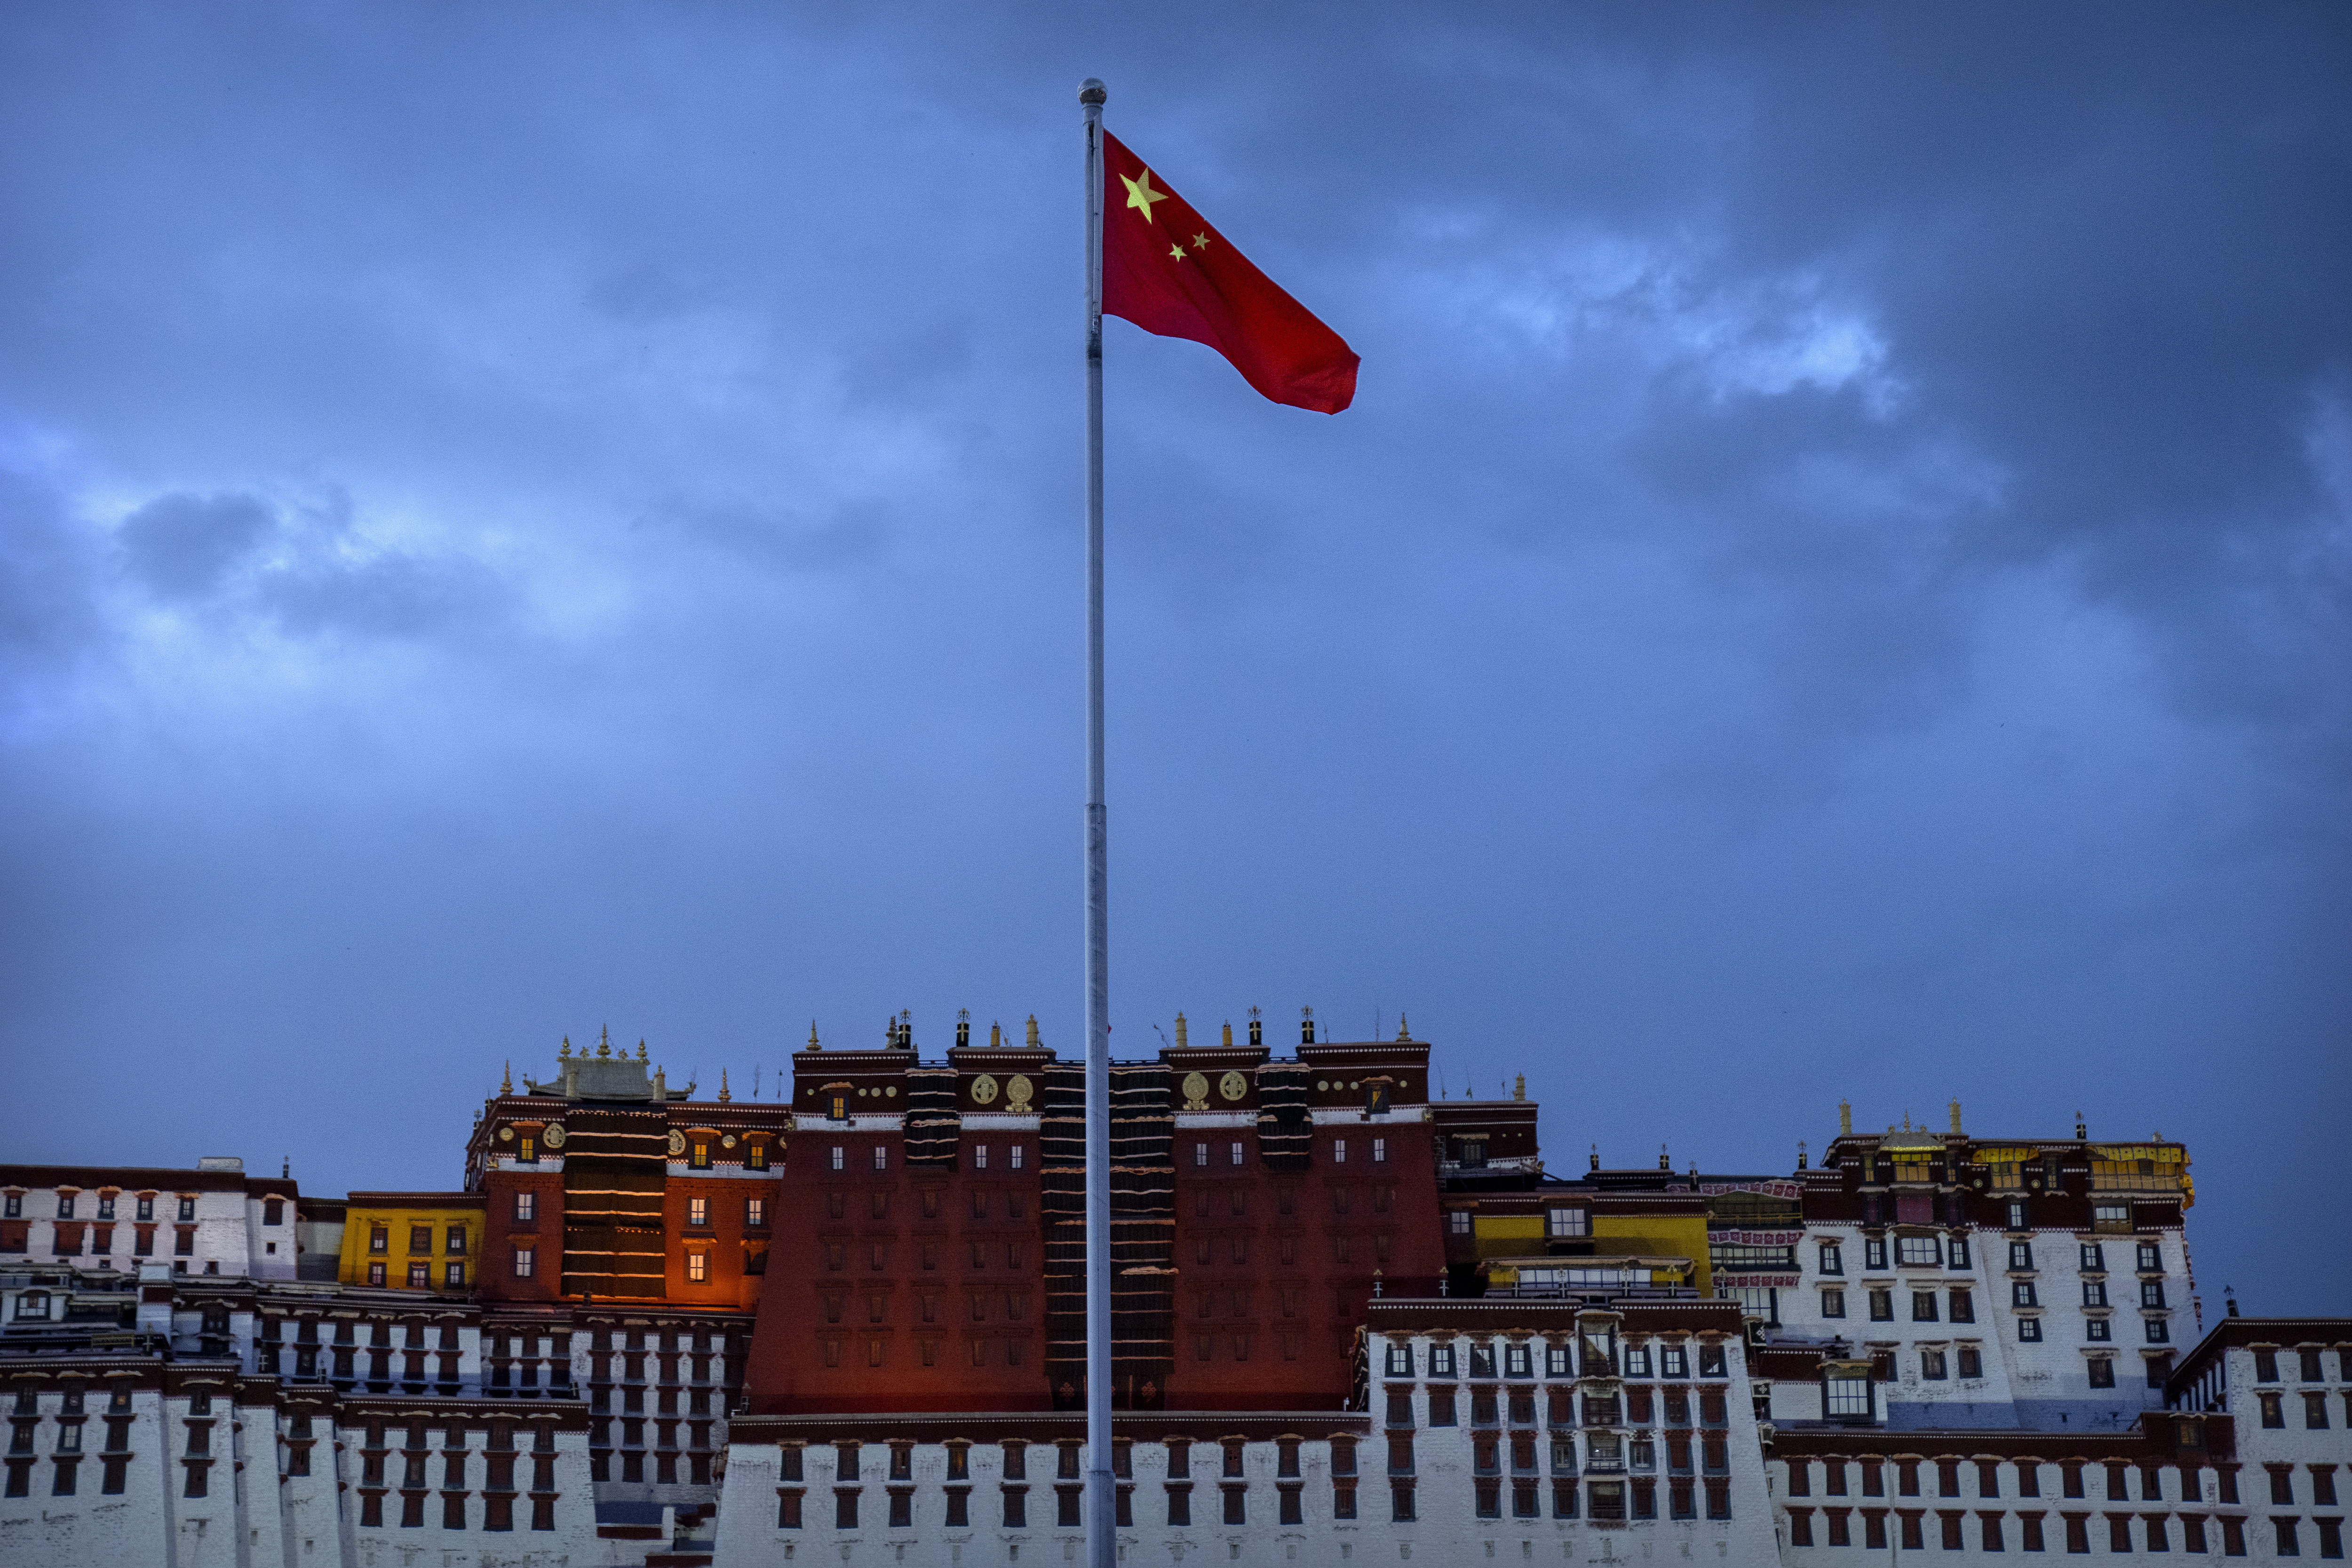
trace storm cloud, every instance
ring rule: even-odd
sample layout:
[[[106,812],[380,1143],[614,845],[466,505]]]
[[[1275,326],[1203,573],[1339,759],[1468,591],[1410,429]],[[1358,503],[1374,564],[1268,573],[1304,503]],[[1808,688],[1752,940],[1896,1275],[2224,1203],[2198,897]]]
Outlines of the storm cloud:
[[[1364,356],[1358,404],[1332,420],[1266,404],[1201,347],[1108,328],[1113,1006],[1120,1051],[1143,1055],[1171,1021],[1317,1015],[1341,1038],[1412,1020],[1458,1093],[1527,1074],[1553,1159],[1784,1170],[1848,1099],[1865,1127],[1962,1108],[1972,1131],[2185,1138],[2200,1185],[2191,1233],[2209,1312],[2231,1282],[2256,1312],[2342,1309],[2352,1266],[2296,1243],[2352,1210],[2340,1173],[2280,1204],[2278,1151],[2326,1146],[2347,1087],[2352,865],[2352,27],[2336,6],[1182,7],[1114,18],[1097,7],[165,6],[17,7],[0,19],[0,1027],[16,1082],[0,1128],[20,1159],[290,1158],[310,1190],[453,1183],[471,1104],[498,1080],[607,1026],[684,1076],[764,1092],[807,1030],[863,1045],[902,1007],[930,1051],[963,1007],[1075,1050],[1079,1024],[1079,80],[1105,77],[1118,133]]]

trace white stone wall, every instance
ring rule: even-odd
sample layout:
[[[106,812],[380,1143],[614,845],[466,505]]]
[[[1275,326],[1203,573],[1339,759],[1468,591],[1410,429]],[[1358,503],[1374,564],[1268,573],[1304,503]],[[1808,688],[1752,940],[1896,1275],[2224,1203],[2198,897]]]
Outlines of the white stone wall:
[[[2147,1386],[2148,1354],[2183,1354],[2200,1335],[2183,1232],[2101,1236],[2048,1230],[2013,1236],[1994,1230],[1970,1230],[1968,1268],[1901,1266],[1889,1236],[1887,1267],[1873,1270],[1858,1227],[1813,1224],[1798,1249],[1801,1284],[1780,1290],[1775,1342],[1815,1343],[1843,1337],[1858,1355],[1884,1344],[1895,1349],[1896,1378],[1879,1389],[1881,1419],[1898,1427],[2019,1427],[2072,1431],[2126,1431],[2143,1410],[2161,1407],[2161,1389]],[[1775,1419],[1819,1419],[1818,1395],[1774,1389]],[[1874,1288],[1893,1292],[1894,1322],[1872,1322],[1868,1292]],[[1976,1322],[1950,1322],[1951,1289],[1969,1288]],[[1939,1306],[1935,1322],[1914,1321],[1915,1291],[1934,1291]],[[2093,1388],[2089,1364],[2094,1356],[2113,1358],[2115,1387]],[[1983,1377],[1960,1378],[1958,1350],[1972,1345],[1979,1351]],[[1838,1243],[1843,1273],[1827,1276],[1820,1270],[1820,1243]],[[1942,1350],[1948,1376],[1926,1379],[1920,1352]],[[1843,1290],[1845,1316],[1832,1319],[1822,1312],[1823,1289]],[[2165,1307],[2142,1308],[2141,1287],[2151,1282],[2162,1286]],[[2137,1253],[2143,1244],[2157,1248],[2158,1268],[2141,1271]],[[2027,1247],[2031,1269],[2011,1269],[2011,1244]],[[2082,1249],[2098,1246],[2104,1270],[2084,1269]],[[2104,1286],[2106,1305],[2085,1305],[2085,1284]],[[2151,1320],[2164,1323],[2166,1342],[2150,1343],[2145,1325]],[[2031,1285],[2035,1304],[2020,1308],[2013,1293],[2017,1285]],[[2020,1323],[2038,1322],[2040,1340],[2022,1340]],[[2105,1322],[2109,1338],[2091,1339],[2093,1322]]]
[[[105,1398],[90,1394],[76,1495],[70,1499],[51,1496],[63,1396],[54,1390],[39,1395],[37,1403],[42,1418],[36,1431],[31,1497],[0,1500],[0,1563],[28,1568],[113,1568],[117,1564],[164,1563],[170,1525],[161,1479],[167,1460],[163,1439],[164,1401],[160,1388],[148,1387],[134,1392],[129,1445],[134,1457],[126,1469],[126,1489],[119,1497],[102,1494]],[[12,1396],[0,1400],[0,1417],[16,1408]]]

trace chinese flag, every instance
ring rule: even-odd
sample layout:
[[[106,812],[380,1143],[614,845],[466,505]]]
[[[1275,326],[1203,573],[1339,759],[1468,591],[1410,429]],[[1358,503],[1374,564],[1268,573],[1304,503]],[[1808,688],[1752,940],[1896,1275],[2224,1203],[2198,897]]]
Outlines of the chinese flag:
[[[1200,341],[1222,352],[1253,387],[1275,402],[1331,414],[1351,403],[1360,360],[1344,340],[1262,273],[1107,131],[1103,134],[1106,178],[1103,247],[1103,309],[1150,332]]]

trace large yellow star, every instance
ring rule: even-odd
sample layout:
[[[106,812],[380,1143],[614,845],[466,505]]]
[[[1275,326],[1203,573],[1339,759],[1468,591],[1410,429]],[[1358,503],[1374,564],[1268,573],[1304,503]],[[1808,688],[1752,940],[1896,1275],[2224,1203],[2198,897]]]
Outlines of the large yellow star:
[[[1168,199],[1168,193],[1152,190],[1150,186],[1150,172],[1146,168],[1139,182],[1121,174],[1120,178],[1129,192],[1128,209],[1140,209],[1148,221],[1152,221],[1152,204]]]

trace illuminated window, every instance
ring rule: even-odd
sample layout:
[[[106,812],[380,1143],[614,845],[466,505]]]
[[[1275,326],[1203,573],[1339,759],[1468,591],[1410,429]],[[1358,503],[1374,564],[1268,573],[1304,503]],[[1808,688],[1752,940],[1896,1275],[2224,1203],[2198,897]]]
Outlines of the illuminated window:
[[[512,1274],[515,1279],[528,1279],[533,1276],[535,1262],[535,1249],[531,1247],[516,1247],[512,1254]]]
[[[768,1149],[764,1139],[750,1142],[746,1146],[744,1159],[745,1168],[752,1170],[763,1170],[768,1168]]]
[[[1009,1155],[1009,1163],[1012,1169],[1018,1170],[1023,1169],[1024,1165],[1024,1146],[1018,1144],[1010,1146]]]
[[[688,1281],[694,1283],[707,1282],[708,1275],[709,1253],[702,1250],[693,1250],[686,1254],[686,1276]]]
[[[520,1163],[536,1163],[536,1139],[534,1135],[527,1134],[519,1137],[517,1148],[517,1158]]]
[[[688,1200],[687,1222],[688,1226],[699,1228],[709,1226],[709,1201],[707,1197],[696,1197]]]
[[[710,1141],[706,1138],[698,1138],[690,1143],[689,1168],[699,1169],[709,1169],[711,1165]]]
[[[747,1228],[757,1228],[765,1227],[765,1198],[755,1197],[745,1200],[745,1224]]]
[[[1555,1239],[1585,1237],[1589,1234],[1589,1212],[1581,1207],[1555,1207],[1549,1210],[1547,1220],[1547,1235]]]
[[[535,1220],[535,1193],[527,1190],[515,1193],[514,1218],[518,1221],[528,1222]]]

